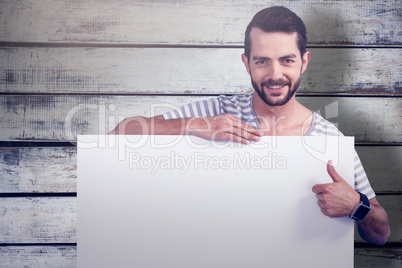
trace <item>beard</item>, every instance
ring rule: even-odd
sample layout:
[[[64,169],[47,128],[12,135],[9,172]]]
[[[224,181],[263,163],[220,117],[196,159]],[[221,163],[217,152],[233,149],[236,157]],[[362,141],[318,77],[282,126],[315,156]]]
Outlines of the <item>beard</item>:
[[[271,79],[261,82],[259,86],[258,85],[253,79],[251,75],[251,82],[253,87],[259,96],[267,105],[272,106],[282,106],[289,102],[289,101],[295,94],[301,82],[301,77],[300,77],[296,80],[294,84],[291,83],[291,81],[282,79],[275,80]],[[276,93],[272,93],[270,98],[267,93],[263,90],[264,86],[270,87],[275,86],[284,86],[287,85],[289,89],[284,98],[276,100],[271,97],[276,97],[277,97],[281,96],[282,92]]]

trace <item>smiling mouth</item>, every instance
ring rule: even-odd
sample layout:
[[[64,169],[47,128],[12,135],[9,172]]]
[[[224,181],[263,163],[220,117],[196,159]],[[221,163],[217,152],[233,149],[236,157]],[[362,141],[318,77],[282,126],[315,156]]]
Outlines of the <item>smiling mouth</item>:
[[[274,89],[279,89],[283,87],[283,86],[278,85],[276,86],[268,86],[268,88],[272,89],[276,90]]]
[[[287,85],[264,85],[264,88],[265,86],[268,90],[273,91],[280,91]]]

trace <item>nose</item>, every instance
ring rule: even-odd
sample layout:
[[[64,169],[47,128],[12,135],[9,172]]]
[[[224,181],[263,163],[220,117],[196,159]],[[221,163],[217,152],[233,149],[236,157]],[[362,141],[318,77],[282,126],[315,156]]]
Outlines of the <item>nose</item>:
[[[282,66],[277,62],[272,62],[269,69],[269,78],[274,80],[278,80],[278,79],[282,78],[283,73],[282,70]]]

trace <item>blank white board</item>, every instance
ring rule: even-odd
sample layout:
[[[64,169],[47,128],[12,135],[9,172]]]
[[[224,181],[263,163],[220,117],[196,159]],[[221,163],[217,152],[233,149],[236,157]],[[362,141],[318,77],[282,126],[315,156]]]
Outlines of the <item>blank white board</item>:
[[[326,170],[326,162],[332,158],[336,171],[353,186],[354,142],[353,137],[265,137],[259,142],[248,145],[209,142],[191,136],[78,136],[78,267],[173,267],[177,268],[216,267],[353,267],[353,221],[347,217],[341,218],[328,218],[321,213],[312,187],[317,183],[328,183],[332,182]]]

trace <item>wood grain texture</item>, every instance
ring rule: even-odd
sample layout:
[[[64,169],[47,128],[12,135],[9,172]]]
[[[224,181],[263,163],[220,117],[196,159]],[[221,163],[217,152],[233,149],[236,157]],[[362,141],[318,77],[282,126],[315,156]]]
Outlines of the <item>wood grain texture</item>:
[[[0,148],[0,193],[52,193],[77,192],[77,150],[73,147],[53,147],[49,148],[15,147],[9,148]]]
[[[1,258],[0,268],[18,268],[22,267],[37,268],[57,267],[70,268],[77,268],[77,246],[45,246],[12,246],[0,247],[0,260]]]
[[[0,92],[9,93],[27,93],[64,94],[68,93],[121,94],[153,94],[157,95],[170,94],[230,94],[243,93],[252,91],[250,80],[240,56],[244,50],[240,48],[80,48],[50,48],[30,47],[10,48],[0,48],[0,58],[3,59],[0,68]],[[375,94],[402,95],[402,49],[322,48],[311,48],[312,57],[307,70],[303,75],[302,83],[298,93],[303,94]]]
[[[77,192],[77,151],[75,147],[41,147],[37,148],[23,147],[15,147],[11,148],[0,148],[0,193],[61,193],[68,192],[73,193]],[[402,146],[358,146],[356,149],[364,166],[372,187],[377,194],[402,194],[402,180],[399,178],[402,173]]]
[[[402,192],[402,151],[402,146],[357,146],[356,150],[360,158],[370,182],[371,185],[377,194],[401,194]]]
[[[77,217],[76,210],[76,197],[50,197],[48,198],[0,198],[0,243],[68,243],[75,242],[77,237],[76,224]]]
[[[0,212],[0,243],[77,243],[77,216],[76,212],[77,204],[75,197],[61,197],[57,198],[53,197],[39,197],[35,198],[0,198],[1,203]],[[391,236],[388,242],[402,243],[402,227],[400,223],[402,220],[402,196],[398,195],[391,195],[389,196],[378,196],[377,199],[387,212],[390,219]],[[363,242],[356,232],[355,233],[355,241],[359,242]]]
[[[72,1],[52,0],[0,0],[0,141],[75,141],[77,134],[105,134],[124,118],[133,115],[153,116],[194,100],[205,99],[209,95],[243,93],[251,91],[249,78],[240,60],[245,29],[255,12],[265,7],[278,4],[288,6],[305,21],[308,32],[308,45],[312,54],[312,59],[302,81],[298,99],[308,107],[335,122],[346,135],[355,135],[358,143],[402,143],[402,104],[400,100],[402,93],[402,4],[400,0],[308,1],[255,1],[251,2],[236,0],[219,1],[209,0],[170,1],[158,0],[76,0]],[[0,198],[0,243],[39,243],[38,245],[0,246],[0,267],[76,267],[76,247],[61,245],[57,246],[39,245],[47,243],[76,243],[76,197],[42,197],[37,198]],[[0,149],[0,193],[45,193],[76,192],[76,149],[72,147],[14,147]],[[359,146],[357,149],[376,193],[392,194],[377,196],[380,202],[388,212],[392,231],[390,242],[402,243],[401,216],[401,146]],[[402,248],[355,248],[355,267],[400,267],[402,263]],[[333,95],[334,97],[304,97],[310,95]],[[366,95],[377,95],[366,99]],[[394,96],[389,98],[380,95]]]
[[[76,141],[76,134],[106,134],[118,124],[124,118],[135,115],[148,116],[157,115],[190,102],[211,97],[161,96],[19,96],[5,95],[0,97],[0,120],[3,130],[0,134],[0,141],[14,141],[18,140],[31,141]],[[402,116],[402,102],[397,98],[364,98],[358,97],[354,98],[332,97],[298,97],[299,101],[312,110],[320,112],[324,117],[337,124],[340,130],[346,135],[355,135],[355,142],[385,142],[389,143],[402,142],[402,133],[400,123]]]
[[[374,268],[400,268],[402,265],[402,248],[383,248],[377,247],[379,248],[355,248],[354,259],[354,267],[358,267],[365,268],[369,267]]]
[[[401,4],[400,0],[380,1],[327,1],[315,0],[308,3],[301,1],[253,1],[252,3],[239,0],[217,1],[178,1],[168,2],[161,0],[148,1],[142,0],[131,1],[127,0],[109,1],[82,0],[78,1],[46,0],[36,1],[28,0],[14,1],[0,0],[0,14],[3,14],[0,24],[0,40],[10,42],[64,42],[132,44],[190,44],[205,45],[218,44],[237,45],[242,44],[246,26],[257,11],[272,5],[284,5],[295,11],[304,21],[307,27],[309,44],[402,45],[401,25]]]
[[[0,268],[17,268],[24,267],[37,268],[56,267],[71,268],[77,267],[77,246],[8,246],[6,247],[0,247],[0,258],[4,261],[0,264]],[[389,249],[385,248],[355,248],[354,253],[354,268],[365,268],[369,267],[376,268],[399,268],[402,262],[402,250],[393,248]]]

